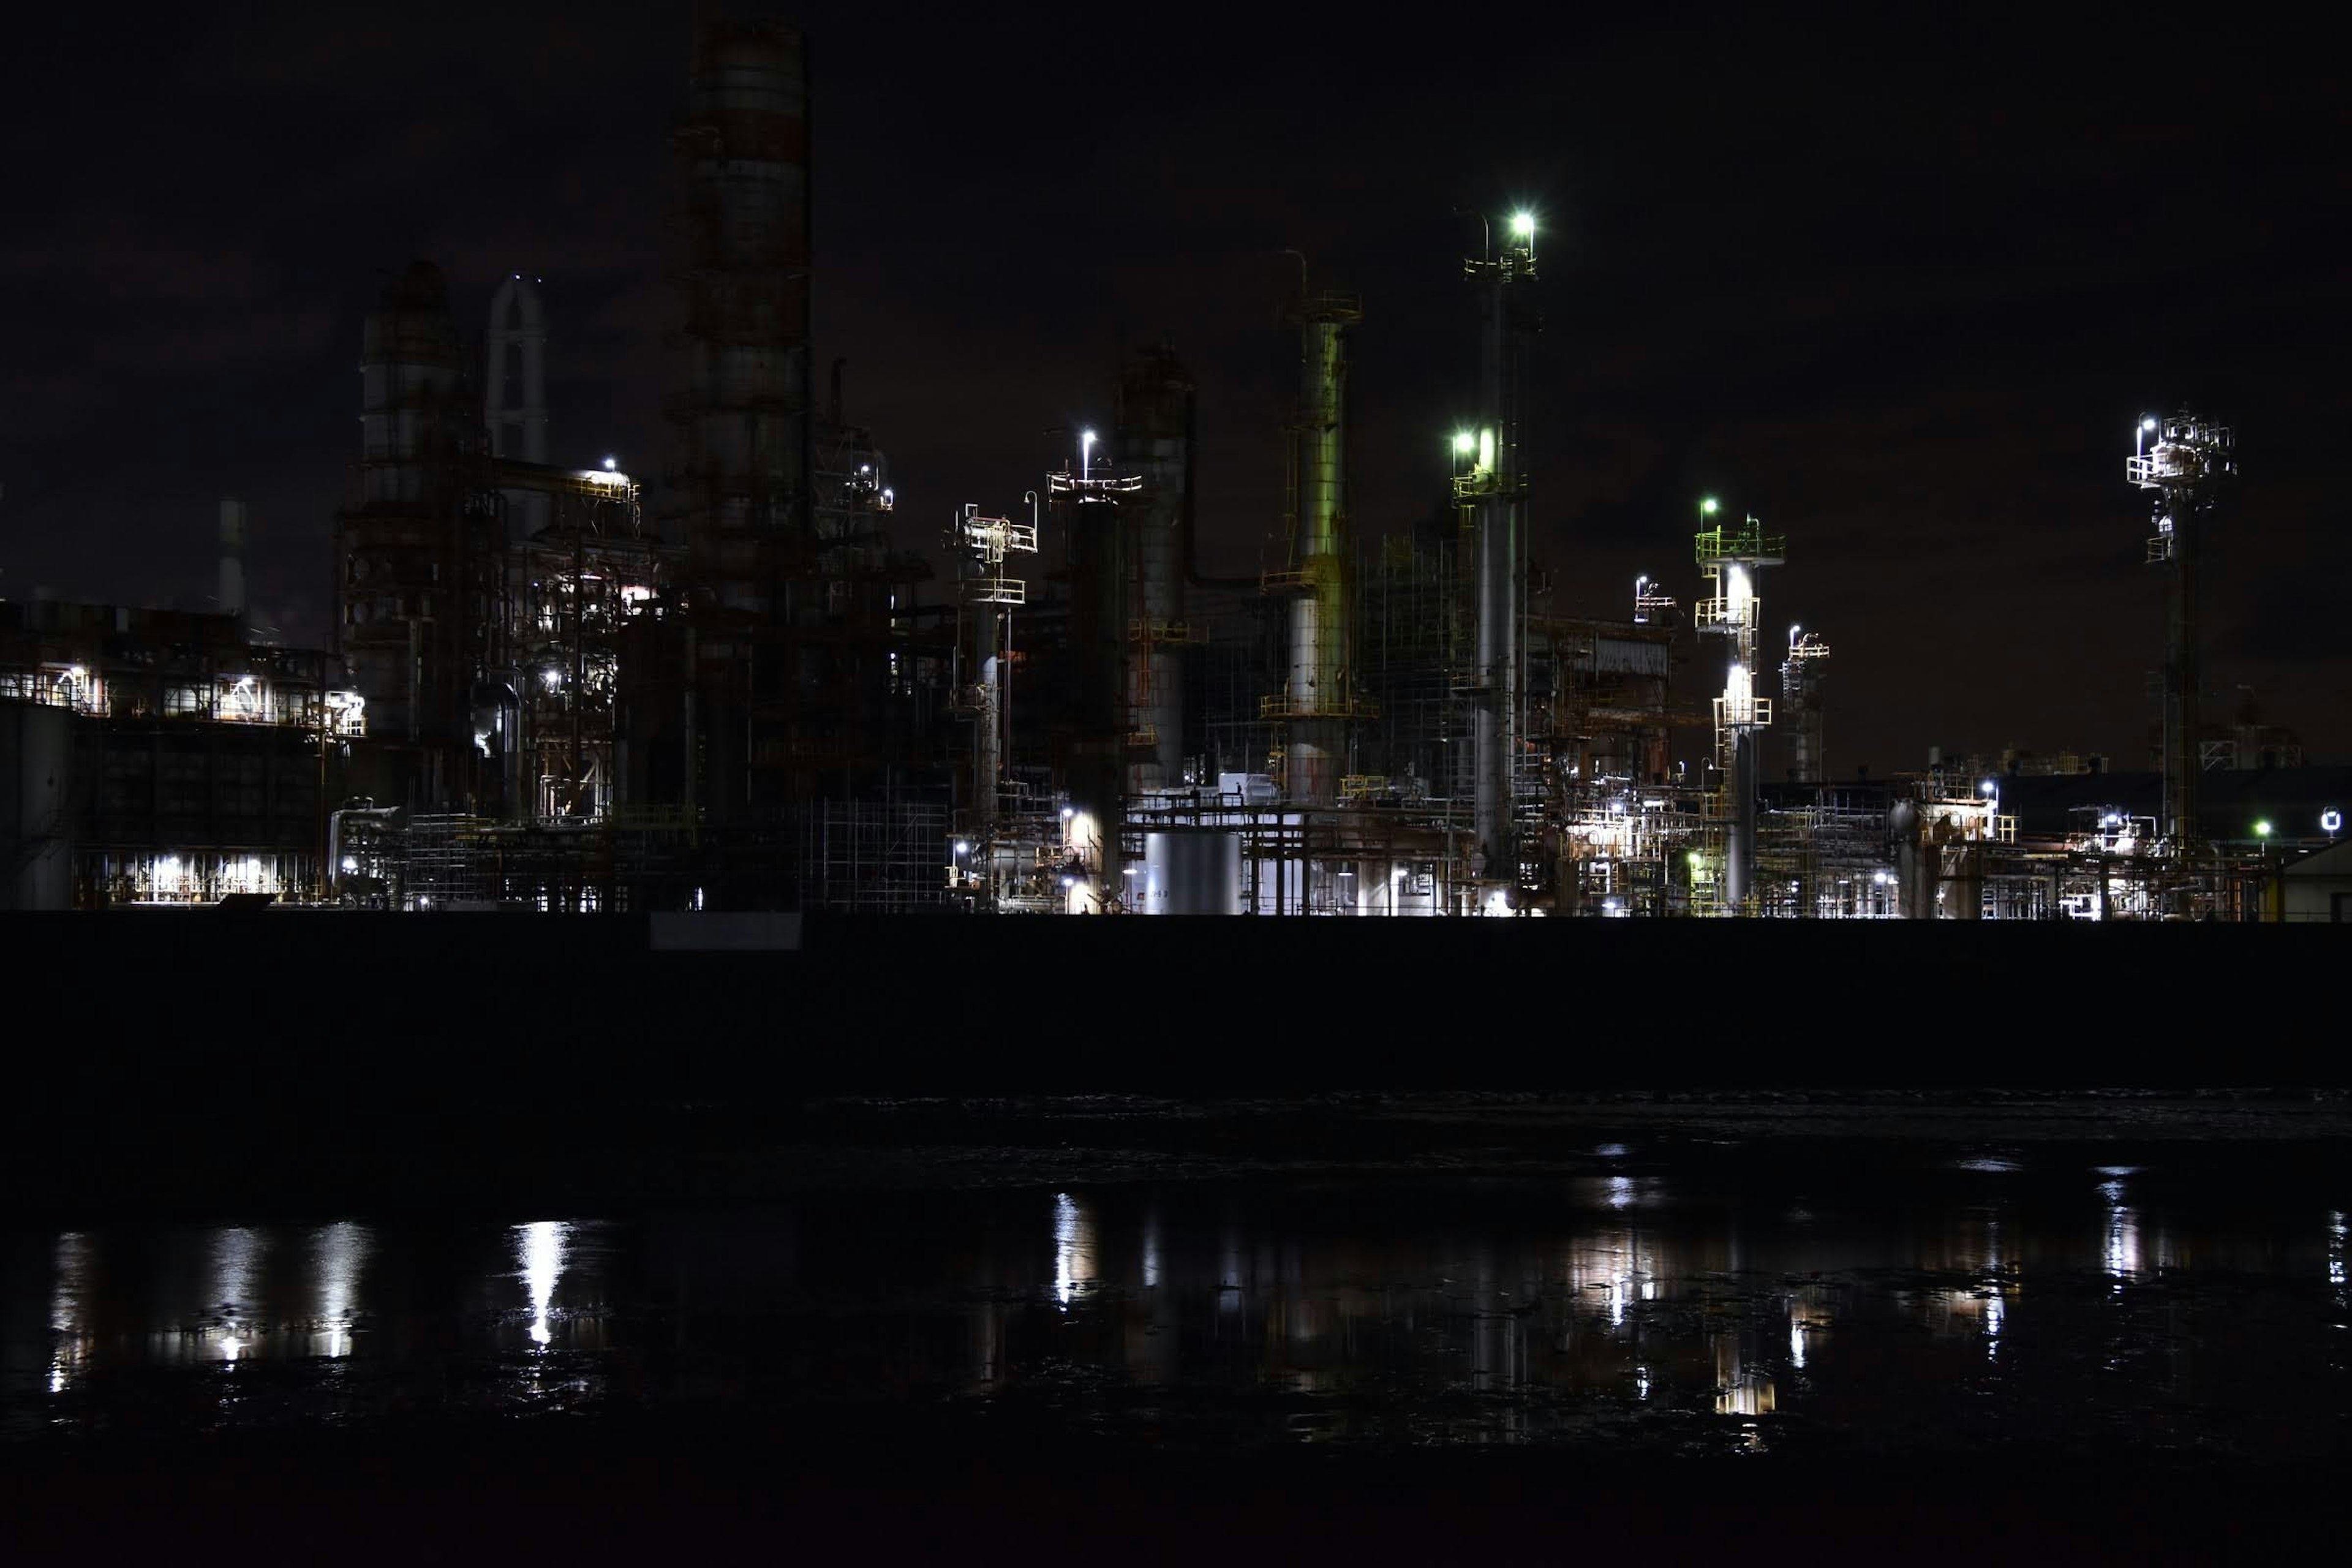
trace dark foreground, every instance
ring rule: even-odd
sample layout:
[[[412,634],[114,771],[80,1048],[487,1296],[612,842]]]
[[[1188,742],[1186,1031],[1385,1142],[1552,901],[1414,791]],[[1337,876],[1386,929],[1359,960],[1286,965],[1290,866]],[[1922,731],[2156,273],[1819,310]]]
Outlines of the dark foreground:
[[[0,1448],[12,1541],[66,1546],[255,1540],[339,1556],[562,1552],[604,1560],[717,1541],[763,1552],[997,1555],[1041,1548],[1152,1561],[1325,1552],[1444,1561],[1623,1548],[1948,1559],[1999,1551],[2137,1562],[2242,1554],[2326,1521],[2352,1438],[2347,1100],[2277,1090],[2178,1096],[1840,1095],[840,1099],[803,1104],[786,1134],[739,1121],[705,1127],[700,1189],[646,1151],[593,1206],[542,1208],[505,1181],[352,1211],[299,1181],[235,1209],[170,1194],[145,1210],[15,1210],[0,1247]]]
[[[2168,929],[1633,927],[1620,921],[1343,931],[1344,922],[814,922],[799,953],[653,953],[632,923],[204,915],[5,923],[24,1005],[7,1037],[20,1087],[0,1163],[0,1526],[10,1548],[474,1561],[505,1554],[672,1559],[702,1546],[869,1561],[1051,1550],[1122,1561],[1322,1555],[1461,1562],[1625,1550],[1846,1557],[2191,1560],[2275,1550],[2329,1520],[2352,1436],[2352,1299],[2346,1279],[2352,1098],[2322,1085],[2339,1075],[2332,1036],[2249,999],[2294,993],[2338,961],[2310,931]]]

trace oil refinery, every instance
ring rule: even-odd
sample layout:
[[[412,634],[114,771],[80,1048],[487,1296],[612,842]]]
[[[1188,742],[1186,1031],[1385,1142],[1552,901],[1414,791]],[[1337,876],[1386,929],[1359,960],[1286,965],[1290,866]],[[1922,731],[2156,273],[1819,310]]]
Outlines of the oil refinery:
[[[429,263],[394,277],[352,336],[360,349],[359,447],[333,522],[331,647],[278,647],[245,613],[246,507],[223,500],[215,611],[0,600],[0,909],[212,904],[235,896],[336,909],[1281,916],[2326,921],[2352,919],[2352,854],[2340,847],[2352,771],[2305,766],[2292,734],[2201,701],[2198,570],[2208,531],[2227,528],[2235,439],[2200,411],[2144,417],[2119,478],[2151,502],[2146,565],[2164,575],[2169,611],[2150,765],[2118,771],[2102,758],[1943,757],[1892,776],[1829,777],[1822,737],[1837,706],[1830,628],[1786,626],[1765,614],[1774,582],[1804,567],[1804,527],[1695,496],[1689,567],[1633,582],[1621,616],[1556,615],[1535,582],[1523,449],[1529,380],[1546,373],[1534,326],[1542,215],[1502,212],[1446,257],[1479,303],[1475,419],[1432,433],[1428,521],[1371,537],[1351,517],[1350,374],[1367,301],[1299,262],[1284,328],[1297,344],[1284,516],[1265,520],[1279,563],[1241,579],[1200,568],[1193,379],[1165,342],[1128,356],[1105,428],[1072,431],[1066,458],[1027,490],[902,519],[887,455],[813,361],[806,54],[800,35],[771,23],[705,22],[674,143],[686,258],[676,273],[680,369],[664,405],[676,442],[656,482],[592,449],[563,459],[546,399],[548,322],[536,277],[499,279],[476,334]]]

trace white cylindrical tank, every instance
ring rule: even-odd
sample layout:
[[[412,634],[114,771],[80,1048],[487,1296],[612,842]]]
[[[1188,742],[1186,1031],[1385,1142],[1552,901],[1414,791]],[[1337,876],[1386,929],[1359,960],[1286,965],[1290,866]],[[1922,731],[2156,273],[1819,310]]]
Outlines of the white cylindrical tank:
[[[1238,835],[1208,831],[1154,832],[1146,836],[1142,912],[1150,914],[1205,915],[1238,915],[1241,911],[1241,846]]]

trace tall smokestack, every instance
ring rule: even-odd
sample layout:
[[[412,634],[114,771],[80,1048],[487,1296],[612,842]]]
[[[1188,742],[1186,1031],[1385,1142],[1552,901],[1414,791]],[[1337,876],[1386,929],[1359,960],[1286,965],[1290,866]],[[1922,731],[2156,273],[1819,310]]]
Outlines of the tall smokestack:
[[[1285,787],[1291,799],[1306,805],[1333,805],[1345,761],[1346,722],[1356,708],[1349,668],[1348,523],[1345,488],[1347,328],[1360,319],[1360,304],[1350,296],[1307,293],[1302,278],[1300,377],[1297,417],[1297,506],[1292,554],[1300,580],[1290,599],[1286,707],[1289,717]]]
[[[236,498],[223,497],[220,506],[217,603],[220,613],[242,617],[247,608],[244,553],[247,536],[247,515],[246,504]]]

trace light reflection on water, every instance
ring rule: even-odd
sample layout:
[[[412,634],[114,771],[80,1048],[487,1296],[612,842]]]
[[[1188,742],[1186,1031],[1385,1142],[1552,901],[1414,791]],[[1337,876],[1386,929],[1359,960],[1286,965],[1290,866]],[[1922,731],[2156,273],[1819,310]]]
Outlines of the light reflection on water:
[[[94,1251],[90,1239],[80,1233],[68,1232],[58,1237],[54,1251],[54,1283],[49,1318],[52,1339],[48,1377],[48,1392],[60,1394],[87,1361],[91,1350],[89,1316],[89,1271]]]
[[[2352,1404],[2336,1325],[2347,1317],[2345,1214],[2282,1196],[2275,1213],[2189,1215],[2149,1170],[1990,1171],[1944,1162],[1944,1186],[1912,1198],[1827,1181],[1702,1192],[1658,1167],[1546,1182],[1118,1186],[804,1199],[785,1213],[651,1217],[630,1228],[555,1218],[503,1227],[227,1226],[189,1232],[69,1232],[39,1237],[32,1273],[5,1276],[0,1338],[45,1323],[47,1341],[0,1346],[28,1394],[70,1400],[98,1371],[175,1367],[246,1383],[249,1362],[369,1368],[393,1398],[452,1400],[469,1358],[500,1368],[464,1397],[542,1407],[621,1381],[652,1397],[714,1387],[709,1363],[761,1397],[895,1400],[935,1409],[937,1393],[1116,1413],[1104,1389],[1183,1391],[1188,1399],[1279,1400],[1275,1438],[1515,1441],[1566,1436],[1629,1443],[1668,1429],[1739,1448],[1786,1447],[1792,1415],[1824,1428],[1903,1417],[1935,1434],[1969,1434],[2012,1403],[2062,1425],[2070,1410],[2289,1405],[2323,1413]],[[2249,1301],[2262,1303],[2263,1333],[2236,1331]]]
[[[1055,1295],[1060,1305],[1066,1310],[1076,1294],[1095,1281],[1095,1247],[1091,1225],[1081,1204],[1066,1192],[1055,1197]]]
[[[311,1268],[316,1283],[314,1312],[309,1329],[311,1353],[332,1359],[350,1355],[354,1348],[353,1332],[358,1306],[360,1281],[373,1237],[366,1228],[353,1222],[341,1221],[320,1228],[311,1237]]]
[[[562,1274],[570,1226],[561,1221],[540,1221],[516,1227],[517,1247],[533,1316],[528,1331],[533,1343],[543,1350],[551,1341],[550,1313],[555,1289]]]
[[[233,1363],[262,1331],[254,1321],[260,1264],[268,1249],[268,1239],[247,1226],[227,1226],[215,1232],[212,1237],[212,1289],[207,1308],[216,1318],[198,1330],[196,1352]]]

